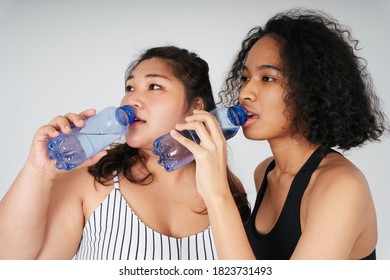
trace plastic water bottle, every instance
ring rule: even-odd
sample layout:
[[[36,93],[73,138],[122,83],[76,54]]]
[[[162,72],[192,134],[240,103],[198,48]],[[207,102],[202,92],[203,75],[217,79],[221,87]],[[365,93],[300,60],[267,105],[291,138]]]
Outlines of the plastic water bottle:
[[[83,128],[73,127],[70,134],[62,134],[48,141],[47,146],[49,158],[56,160],[56,165],[57,169],[63,169],[68,171],[76,167],[86,160],[105,148],[109,145],[123,136],[126,132],[128,127],[135,119],[135,111],[129,106],[125,105],[120,107],[108,107],[99,112],[94,116],[86,120]]]
[[[159,156],[158,163],[164,167],[166,171],[171,172],[176,170],[189,163],[194,160],[193,154],[186,148],[174,139],[173,139],[169,133],[156,139],[153,144],[153,153]],[[213,110],[210,113],[216,116],[226,139],[229,139],[236,135],[241,125],[247,120],[248,116],[247,110],[239,105],[236,105],[231,107],[220,107]],[[186,130],[184,131],[179,131],[179,133],[195,142],[199,144],[200,141],[194,130]]]

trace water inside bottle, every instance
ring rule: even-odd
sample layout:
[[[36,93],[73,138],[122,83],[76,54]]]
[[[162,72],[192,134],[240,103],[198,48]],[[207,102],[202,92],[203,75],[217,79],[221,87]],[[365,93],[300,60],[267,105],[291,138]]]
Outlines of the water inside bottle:
[[[76,167],[99,151],[106,147],[105,143],[111,143],[120,138],[122,134],[98,134],[73,133],[69,134],[61,134],[60,136],[50,140],[47,145],[49,152],[49,159],[56,159],[56,167],[59,169],[63,169],[68,171]]]
[[[225,140],[226,138],[227,140],[231,138],[236,135],[239,129],[239,127],[230,127],[232,128],[225,129],[222,131],[224,136],[225,136]]]

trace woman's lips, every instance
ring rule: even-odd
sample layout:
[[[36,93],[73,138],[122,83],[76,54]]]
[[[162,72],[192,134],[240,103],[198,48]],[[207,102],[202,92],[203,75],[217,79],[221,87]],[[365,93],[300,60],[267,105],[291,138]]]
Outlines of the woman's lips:
[[[140,125],[146,123],[146,121],[139,119],[135,119],[134,121],[130,126],[132,127]]]
[[[244,124],[243,123],[242,127],[246,127],[251,125],[253,123],[258,119],[259,119],[259,115],[254,113],[247,109],[248,113],[249,113],[248,118]]]

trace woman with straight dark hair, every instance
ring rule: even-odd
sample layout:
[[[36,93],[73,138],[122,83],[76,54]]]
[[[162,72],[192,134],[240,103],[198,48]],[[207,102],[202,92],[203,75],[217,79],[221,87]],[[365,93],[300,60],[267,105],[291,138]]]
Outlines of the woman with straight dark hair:
[[[126,71],[126,92],[120,104],[133,106],[137,119],[128,129],[124,143],[117,144],[95,156],[81,167],[69,172],[61,172],[55,168],[55,162],[47,157],[46,142],[61,132],[69,134],[71,125],[82,127],[85,119],[94,115],[95,110],[86,110],[79,114],[70,113],[56,118],[38,130],[33,140],[30,155],[20,173],[0,204],[0,259],[7,259],[149,259],[217,259],[218,255],[214,241],[207,208],[197,190],[195,178],[195,161],[176,171],[168,173],[157,161],[158,157],[153,154],[153,141],[160,136],[167,133],[178,123],[183,122],[185,117],[191,115],[194,109],[211,110],[215,108],[208,72],[208,64],[194,53],[172,46],[147,49]],[[245,192],[240,182],[225,165],[226,179],[244,223],[249,217],[250,211]]]

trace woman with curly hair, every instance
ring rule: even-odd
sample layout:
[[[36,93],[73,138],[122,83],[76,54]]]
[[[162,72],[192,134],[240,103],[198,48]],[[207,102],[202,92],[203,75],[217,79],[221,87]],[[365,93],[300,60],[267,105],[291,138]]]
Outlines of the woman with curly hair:
[[[215,235],[216,243],[221,249],[219,256],[224,258],[291,259],[376,259],[377,225],[375,209],[368,184],[362,172],[351,162],[333,148],[344,150],[363,145],[367,141],[378,140],[387,129],[385,115],[379,110],[379,102],[374,92],[370,77],[363,59],[356,55],[358,41],[353,39],[349,30],[324,13],[310,10],[292,10],[275,15],[263,27],[256,27],[249,32],[233,64],[224,89],[220,94],[223,103],[233,104],[238,102],[250,112],[251,116],[242,127],[246,138],[253,140],[267,140],[273,155],[259,163],[254,172],[254,179],[258,193],[251,217],[248,223],[243,227],[231,196],[228,191],[224,170],[225,160],[224,141],[214,119],[204,112],[197,112],[186,119],[187,123],[176,126],[177,129],[195,129],[202,139],[199,146],[172,132],[173,136],[193,152],[197,161],[198,188],[206,203]]]

